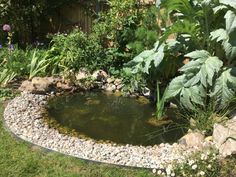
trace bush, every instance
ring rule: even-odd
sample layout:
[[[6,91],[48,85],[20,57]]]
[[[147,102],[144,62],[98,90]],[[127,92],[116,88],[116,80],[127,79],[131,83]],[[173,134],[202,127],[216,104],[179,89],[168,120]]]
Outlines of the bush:
[[[101,58],[99,58],[103,55],[101,54],[102,48],[93,38],[89,36],[89,37],[78,29],[75,29],[75,30],[68,34],[57,34],[53,36],[50,47],[46,54],[46,58],[50,64],[47,69],[51,74],[59,73],[66,70],[71,70],[78,71],[79,69],[84,67],[93,70],[103,64],[99,63]]]

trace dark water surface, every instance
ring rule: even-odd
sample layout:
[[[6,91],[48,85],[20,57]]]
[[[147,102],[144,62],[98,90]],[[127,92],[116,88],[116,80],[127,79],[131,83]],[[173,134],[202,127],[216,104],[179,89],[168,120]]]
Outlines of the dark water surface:
[[[61,96],[53,99],[49,102],[48,111],[49,118],[55,119],[60,125],[71,128],[96,140],[109,140],[121,144],[146,145],[152,145],[164,142],[174,142],[184,134],[181,128],[176,129],[175,125],[171,124],[156,126],[148,123],[148,119],[150,119],[155,111],[154,106],[144,99],[137,99],[121,97],[113,94],[108,95],[100,92],[86,92],[73,95]],[[171,116],[173,116],[173,112],[170,112]]]

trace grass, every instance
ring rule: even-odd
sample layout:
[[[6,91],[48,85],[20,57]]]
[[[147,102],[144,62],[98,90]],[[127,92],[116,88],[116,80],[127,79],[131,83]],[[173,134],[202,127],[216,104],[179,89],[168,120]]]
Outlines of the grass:
[[[0,177],[149,177],[153,176],[150,170],[137,169],[131,168],[120,167],[109,165],[99,164],[81,160],[63,155],[53,152],[47,152],[43,151],[36,147],[30,145],[22,141],[18,141],[13,137],[4,129],[2,119],[3,107],[0,103]]]

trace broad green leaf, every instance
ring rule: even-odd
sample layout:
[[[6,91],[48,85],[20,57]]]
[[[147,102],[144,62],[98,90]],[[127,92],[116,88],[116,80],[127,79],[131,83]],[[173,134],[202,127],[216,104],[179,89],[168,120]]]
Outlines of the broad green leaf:
[[[226,5],[233,7],[235,10],[236,8],[236,1],[234,0],[219,0],[220,3]]]
[[[225,41],[229,39],[229,37],[226,31],[227,30],[220,28],[222,29],[218,29],[210,33],[210,36],[212,40],[216,40],[217,42],[221,41]]]
[[[213,10],[215,14],[222,10],[228,8],[224,5],[220,5],[214,8],[213,9]]]
[[[184,87],[184,83],[186,82],[186,77],[183,73],[183,75],[177,77],[172,80],[167,88],[167,91],[164,93],[166,93],[165,95],[165,99],[167,99],[167,100],[175,97],[179,94]]]
[[[161,45],[158,49],[157,53],[154,55],[154,60],[153,58],[154,62],[154,66],[156,67],[160,66],[159,65],[162,61],[164,57],[164,45]]]
[[[230,37],[227,33],[226,30],[222,29],[217,29],[219,30],[216,30],[212,32],[211,33],[211,38],[212,40],[216,40],[218,42],[222,41],[222,45],[224,49],[227,59],[230,60],[234,59],[236,56],[236,31],[232,32],[230,35]]]
[[[228,68],[230,69],[226,69],[216,81],[216,83],[214,87],[213,92],[211,95],[211,97],[214,97],[221,108],[225,106],[235,95],[236,77],[235,73],[236,69],[236,68]]]
[[[184,56],[187,57],[194,59],[204,58],[204,59],[210,56],[209,52],[208,52],[205,50],[196,50],[194,51],[189,53]]]
[[[187,80],[186,77],[187,76],[183,74],[183,75],[177,77],[173,79],[167,88],[167,89],[165,92],[165,99],[168,100],[172,99],[178,96],[180,97],[180,102],[182,106],[188,109],[194,110],[196,104],[197,105],[204,105],[204,96],[206,95],[205,92],[204,88],[200,85],[196,85],[192,87],[185,87],[184,84]]]
[[[228,34],[229,34],[235,31],[236,29],[236,15],[233,11],[229,10],[229,12],[228,10],[224,17],[226,20],[226,30]]]
[[[203,51],[195,51],[188,54],[185,56],[192,58],[196,60],[191,61],[187,64],[180,68],[180,71],[184,72],[188,77],[188,81],[185,83],[185,87],[188,87],[193,86],[199,83],[200,82],[204,87],[211,86],[212,86],[213,82],[213,77],[218,74],[218,73],[223,65],[223,62],[216,57],[211,57],[209,53],[207,51],[201,50]],[[188,73],[193,73],[193,75],[189,75]]]

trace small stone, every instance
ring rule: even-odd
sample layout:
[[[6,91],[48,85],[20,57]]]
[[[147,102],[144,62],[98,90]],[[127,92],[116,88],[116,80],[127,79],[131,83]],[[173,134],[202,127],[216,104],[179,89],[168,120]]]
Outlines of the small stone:
[[[115,85],[117,86],[122,84],[122,79],[115,79],[114,82]]]
[[[115,78],[111,77],[112,78],[108,78],[107,81],[108,84],[113,83],[115,80]]]

